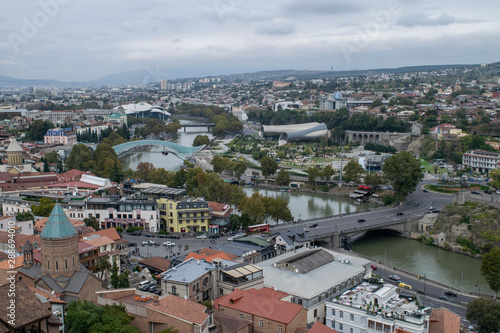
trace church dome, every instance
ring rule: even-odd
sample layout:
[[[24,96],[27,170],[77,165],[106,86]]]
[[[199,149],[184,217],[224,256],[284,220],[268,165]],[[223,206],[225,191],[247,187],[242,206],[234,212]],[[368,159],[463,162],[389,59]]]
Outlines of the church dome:
[[[59,204],[56,204],[53,209],[40,235],[41,238],[50,239],[61,239],[75,237],[73,236],[77,235],[77,230],[76,230]]]

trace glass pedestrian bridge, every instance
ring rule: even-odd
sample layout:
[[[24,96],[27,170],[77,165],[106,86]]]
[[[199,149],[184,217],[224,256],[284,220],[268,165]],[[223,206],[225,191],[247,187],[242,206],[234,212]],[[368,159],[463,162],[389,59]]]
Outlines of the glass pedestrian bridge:
[[[183,160],[186,159],[200,151],[206,146],[204,145],[194,147],[181,145],[174,143],[166,141],[158,140],[136,140],[117,145],[113,147],[118,156],[119,155],[122,154],[133,148],[144,146],[157,146],[165,148],[170,153]]]

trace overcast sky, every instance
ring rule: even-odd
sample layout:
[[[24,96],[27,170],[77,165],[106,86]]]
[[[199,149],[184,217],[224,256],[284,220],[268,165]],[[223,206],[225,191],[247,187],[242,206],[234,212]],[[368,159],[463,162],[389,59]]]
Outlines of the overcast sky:
[[[119,72],[141,70],[163,79],[173,79],[177,77],[215,75],[280,69],[343,70],[435,64],[487,63],[500,61],[500,3],[496,0],[473,1],[427,0],[343,0],[176,0],[97,1],[55,0],[2,1],[0,15],[0,74],[22,78],[35,78],[84,81]]]

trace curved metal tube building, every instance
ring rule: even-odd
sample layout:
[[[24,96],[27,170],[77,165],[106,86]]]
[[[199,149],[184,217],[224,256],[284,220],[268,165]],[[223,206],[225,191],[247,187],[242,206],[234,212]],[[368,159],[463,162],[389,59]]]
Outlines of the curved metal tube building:
[[[263,125],[260,130],[260,135],[263,137],[279,137],[279,145],[283,145],[290,141],[299,141],[314,140],[320,137],[328,136],[328,130],[326,124],[322,123],[314,122],[310,123],[287,125]]]

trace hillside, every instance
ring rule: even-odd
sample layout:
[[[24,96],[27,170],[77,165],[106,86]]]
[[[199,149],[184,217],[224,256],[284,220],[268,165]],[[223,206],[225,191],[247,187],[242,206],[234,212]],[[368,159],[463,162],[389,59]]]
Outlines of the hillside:
[[[494,245],[500,247],[500,207],[486,204],[486,203],[467,202],[463,205],[459,205],[455,204],[446,206],[440,213],[434,225],[433,230],[435,236],[442,232],[446,234],[446,242],[455,250],[473,255],[486,252]]]

